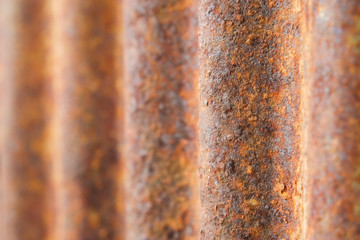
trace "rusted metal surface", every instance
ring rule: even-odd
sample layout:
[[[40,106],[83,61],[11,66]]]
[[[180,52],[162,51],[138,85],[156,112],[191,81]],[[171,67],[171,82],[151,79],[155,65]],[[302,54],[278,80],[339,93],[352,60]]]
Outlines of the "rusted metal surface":
[[[51,75],[48,58],[50,54],[50,9],[46,0],[36,0],[32,1],[20,0],[0,0],[0,80],[1,110],[0,132],[1,146],[0,151],[2,184],[1,189],[2,202],[0,220],[2,229],[0,239],[15,240],[24,239],[28,240],[49,239],[49,233],[52,228],[52,208],[50,172],[51,167],[47,150],[47,144],[49,137],[49,118],[51,111],[49,104],[51,93],[49,86]]]
[[[306,14],[307,19],[308,45],[308,57],[305,62],[307,71],[306,82],[306,90],[309,98],[307,110],[308,116],[308,183],[307,187],[308,195],[308,234],[307,239],[326,240],[339,239],[360,240],[360,112],[360,3],[355,0],[341,1],[337,0],[309,1]]]
[[[118,134],[118,124],[122,123],[117,113],[120,96],[121,77],[120,73],[118,52],[120,48],[118,37],[120,29],[120,8],[121,1],[113,0],[86,0],[64,0],[53,2],[55,23],[54,30],[55,80],[54,87],[56,94],[55,98],[56,110],[53,123],[54,133],[54,147],[56,166],[54,171],[56,190],[57,218],[55,239],[95,239],[121,239],[122,226],[120,216],[120,207],[122,198],[119,194],[120,188],[118,183],[119,167]]]
[[[201,239],[303,239],[302,164],[300,160],[300,138],[301,134],[300,101],[300,86],[302,75],[300,71],[301,51],[301,35],[300,31],[301,9],[301,2],[296,0],[273,1],[201,0],[200,7],[199,40],[200,44],[200,168],[201,212]]]
[[[98,240],[229,239],[360,240],[360,69],[360,5],[357,0],[269,0],[263,1],[241,0],[200,0],[198,24],[198,4],[196,0],[123,0],[108,0],[0,0],[0,240]],[[200,29],[198,53],[198,25]]]
[[[125,76],[125,128],[126,184],[127,188],[126,197],[126,232],[127,239],[145,240],[176,239],[198,239],[197,212],[198,208],[197,191],[197,111],[196,107],[197,63],[197,10],[196,1],[178,0],[156,0],[152,1],[142,0],[125,0],[124,8],[125,22],[124,66]]]

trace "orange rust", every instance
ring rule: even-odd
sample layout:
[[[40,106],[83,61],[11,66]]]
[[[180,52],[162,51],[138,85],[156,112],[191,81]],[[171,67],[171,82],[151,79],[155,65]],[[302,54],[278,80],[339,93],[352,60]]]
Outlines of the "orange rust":
[[[118,114],[121,85],[119,47],[120,1],[114,0],[63,0],[54,2],[55,26],[54,32],[55,76],[54,90],[56,94],[55,101],[57,111],[53,122],[55,159],[56,163],[54,170],[57,201],[57,212],[56,233],[53,239],[95,239],[122,239],[122,230],[121,215],[118,201],[122,201],[118,176],[120,172],[118,145],[119,141],[118,126],[122,122]]]
[[[125,96],[125,130],[126,181],[127,188],[126,195],[126,233],[127,239],[145,240],[178,239],[198,239],[197,212],[198,208],[197,189],[197,103],[196,99],[197,71],[197,10],[196,1],[184,0],[171,1],[167,0],[126,0],[124,4],[125,28],[124,60],[125,82],[124,92]]]
[[[29,240],[48,239],[53,226],[51,178],[50,172],[51,166],[47,149],[49,126],[49,118],[51,111],[49,104],[51,93],[49,85],[51,78],[51,73],[48,58],[50,51],[50,25],[51,15],[48,1],[44,0],[29,1],[25,0],[0,0],[0,95],[1,109],[0,136],[1,146],[0,150],[1,168],[1,189],[2,203],[0,216],[1,226],[1,239],[12,240],[24,239]]]
[[[197,24],[197,2],[190,0],[127,0],[123,10],[121,0],[0,0],[0,206],[0,239],[13,240],[62,239],[207,239],[312,239],[321,240],[360,239],[360,162],[359,158],[360,126],[360,73],[360,7],[357,0],[270,0],[262,1],[240,0],[201,0],[200,8],[200,102],[197,101]],[[122,20],[126,28],[125,61],[125,88],[122,83]],[[197,146],[200,141],[200,180],[202,205],[198,206]],[[120,149],[125,143],[125,160],[122,167]],[[198,140],[198,110],[200,114],[200,136]],[[126,196],[121,187],[126,181]],[[123,135],[123,114],[126,122]],[[123,212],[126,197],[126,215]]]
[[[337,0],[329,0],[325,1],[308,1],[306,16],[307,20],[306,30],[309,34],[307,42],[308,47],[307,51],[308,55],[305,62],[307,71],[305,92],[308,92],[307,116],[308,128],[308,147],[307,151],[308,165],[308,184],[306,188],[308,195],[308,230],[307,239],[325,240],[334,240],[347,239],[351,240],[360,239],[360,104],[360,6],[358,1],[354,0],[341,1]]]
[[[301,1],[293,0],[272,1],[202,0],[200,6],[200,135],[201,223],[201,239],[303,239],[303,223],[302,162],[300,158],[301,141],[300,88],[302,77],[300,66],[302,55],[300,24],[301,24]]]

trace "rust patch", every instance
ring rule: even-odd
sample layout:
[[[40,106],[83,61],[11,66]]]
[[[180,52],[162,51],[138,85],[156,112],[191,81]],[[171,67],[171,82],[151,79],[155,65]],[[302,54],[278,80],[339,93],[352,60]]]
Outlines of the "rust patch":
[[[324,239],[328,240],[345,239],[360,239],[360,124],[360,46],[359,42],[360,36],[360,6],[358,1],[352,0],[348,1],[309,1],[307,8],[307,29],[309,33],[308,42],[309,49],[306,61],[307,65],[306,88],[310,99],[307,106],[308,136],[308,183],[307,187],[308,195],[308,234],[307,239]]]
[[[301,22],[301,2],[295,0],[273,1],[242,1],[232,0],[220,1],[202,0],[200,6],[200,100],[201,104],[200,111],[201,209],[201,239],[303,239],[302,164],[300,159],[301,131],[300,100],[300,86],[302,78],[300,63],[302,55],[300,26]]]
[[[168,239],[198,239],[197,212],[198,208],[197,185],[197,104],[196,96],[197,75],[197,12],[196,1],[182,0],[156,0],[152,1],[140,0],[126,0],[124,8],[125,20],[125,88],[125,140],[127,199],[126,213],[127,221],[127,238],[141,240],[149,239],[153,240]]]
[[[1,196],[2,200],[0,217],[1,225],[1,239],[12,240],[25,239],[30,240],[49,239],[49,234],[53,228],[52,194],[49,156],[47,149],[49,126],[49,117],[51,113],[50,103],[51,94],[50,87],[51,73],[48,58],[50,51],[50,26],[51,14],[47,1],[39,0],[30,1],[22,0],[6,1],[8,0],[0,0],[0,94],[1,110],[0,136],[1,146],[0,150],[1,168]]]
[[[57,226],[55,239],[121,239],[122,229],[120,211],[122,198],[119,185],[119,147],[118,126],[122,123],[117,112],[120,103],[121,79],[119,66],[120,62],[118,36],[119,34],[120,2],[116,0],[86,0],[63,0],[54,2],[55,20],[55,38],[54,42],[55,66],[55,95],[56,112],[53,125],[55,162],[55,181],[57,201]]]

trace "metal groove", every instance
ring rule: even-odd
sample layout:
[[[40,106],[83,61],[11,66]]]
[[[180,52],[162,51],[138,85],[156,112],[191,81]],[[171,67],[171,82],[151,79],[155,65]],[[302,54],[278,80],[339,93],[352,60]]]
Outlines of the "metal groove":
[[[0,0],[0,240],[166,240],[225,239],[360,240],[359,144],[360,140],[360,63],[359,30],[360,4],[355,0],[112,0]]]

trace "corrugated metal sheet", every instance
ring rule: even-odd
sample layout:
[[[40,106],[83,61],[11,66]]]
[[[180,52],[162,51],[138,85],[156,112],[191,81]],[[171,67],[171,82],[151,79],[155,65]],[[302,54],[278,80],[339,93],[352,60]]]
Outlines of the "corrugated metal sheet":
[[[357,0],[220,0],[0,0],[0,138],[1,182],[0,240],[95,240],[229,239],[360,240],[360,40],[360,5]]]

